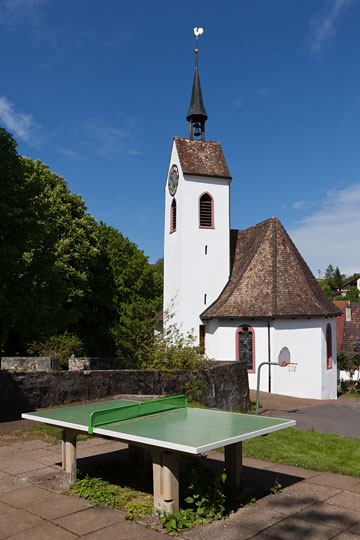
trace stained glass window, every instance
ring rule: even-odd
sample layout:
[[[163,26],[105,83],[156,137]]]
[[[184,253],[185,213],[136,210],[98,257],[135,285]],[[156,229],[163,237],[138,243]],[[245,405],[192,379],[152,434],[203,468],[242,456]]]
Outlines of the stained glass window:
[[[254,350],[253,329],[247,326],[244,326],[239,329],[237,333],[238,339],[238,351],[239,361],[244,362],[248,371],[255,371],[254,356]]]

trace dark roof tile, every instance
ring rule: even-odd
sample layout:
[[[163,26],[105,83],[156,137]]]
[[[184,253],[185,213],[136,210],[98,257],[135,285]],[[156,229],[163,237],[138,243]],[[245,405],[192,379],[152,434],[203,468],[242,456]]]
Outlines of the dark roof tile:
[[[232,179],[222,150],[220,142],[191,140],[183,138],[175,137],[174,139],[179,157],[183,174],[188,175],[213,177],[217,178]]]
[[[201,314],[202,319],[221,318],[260,318],[330,316],[338,315],[342,312],[328,299],[283,227],[277,218],[271,218],[246,230],[232,231],[230,237],[231,261],[231,273],[229,281],[216,301]]]

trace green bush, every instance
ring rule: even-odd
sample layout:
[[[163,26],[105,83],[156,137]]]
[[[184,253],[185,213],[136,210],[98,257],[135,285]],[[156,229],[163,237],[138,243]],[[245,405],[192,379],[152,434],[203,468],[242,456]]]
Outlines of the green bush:
[[[170,323],[172,317],[169,313],[165,313],[163,322],[164,328],[162,332],[153,331],[150,339],[145,339],[141,347],[138,359],[138,367],[141,369],[157,369],[166,370],[187,369],[191,370],[206,366],[209,362],[203,355],[202,347],[197,344],[197,338],[190,332],[183,334],[179,328],[174,324]]]
[[[44,341],[33,342],[27,349],[28,354],[39,356],[51,356],[56,355],[59,357],[60,369],[68,369],[68,362],[69,358],[72,354],[79,356],[83,354],[83,344],[77,336],[66,331],[62,334],[50,337]]]

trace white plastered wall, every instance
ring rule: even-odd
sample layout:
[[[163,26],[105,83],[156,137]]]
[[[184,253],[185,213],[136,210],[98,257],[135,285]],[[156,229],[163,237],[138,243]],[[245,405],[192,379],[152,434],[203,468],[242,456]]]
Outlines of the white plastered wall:
[[[175,315],[171,320],[185,333],[193,329],[197,338],[199,334],[199,326],[202,322],[199,316],[219,295],[229,278],[229,180],[204,177],[187,176],[183,175],[175,143],[174,143],[171,156],[169,168],[174,164],[178,165],[179,173],[179,182],[175,196],[177,207],[177,226],[175,232],[170,233],[170,210],[173,198],[169,193],[166,183],[165,194],[164,266],[164,311],[171,309]],[[214,229],[199,229],[199,198],[204,192],[208,192],[213,197],[214,205]]]
[[[267,322],[246,320],[213,320],[208,323],[206,329],[206,353],[208,357],[217,360],[236,361],[236,331],[239,326],[247,324],[255,330],[255,362],[256,370],[260,363],[270,361],[277,362],[280,350],[285,346],[290,350],[291,362],[296,362],[295,371],[293,367],[283,367],[271,366],[271,392],[274,393],[304,398],[323,399],[337,399],[337,376],[336,355],[333,354],[333,368],[328,370],[326,363],[326,325],[331,323],[332,331],[332,352],[336,351],[336,338],[335,319],[327,319],[291,319],[271,321],[269,332]],[[261,367],[260,390],[269,392],[269,366]],[[257,379],[257,373],[248,373],[250,389],[256,389]],[[269,356],[269,335],[270,337],[270,359]]]

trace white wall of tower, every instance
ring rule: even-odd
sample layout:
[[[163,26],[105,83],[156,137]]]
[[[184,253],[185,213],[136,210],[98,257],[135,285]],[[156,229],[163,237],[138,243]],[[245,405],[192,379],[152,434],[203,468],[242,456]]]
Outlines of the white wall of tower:
[[[177,205],[177,226],[175,232],[170,233],[170,209],[173,198],[170,194],[166,182],[165,197],[164,265],[164,311],[171,308],[173,301],[175,317],[171,320],[185,333],[193,329],[197,337],[199,326],[202,322],[199,316],[218,296],[228,281],[230,261],[229,246],[230,215],[229,204],[229,180],[206,177],[184,176],[176,149],[174,142],[169,167],[175,164],[179,167],[179,182],[175,197]],[[199,229],[199,198],[204,192],[208,192],[214,199],[214,229]]]

